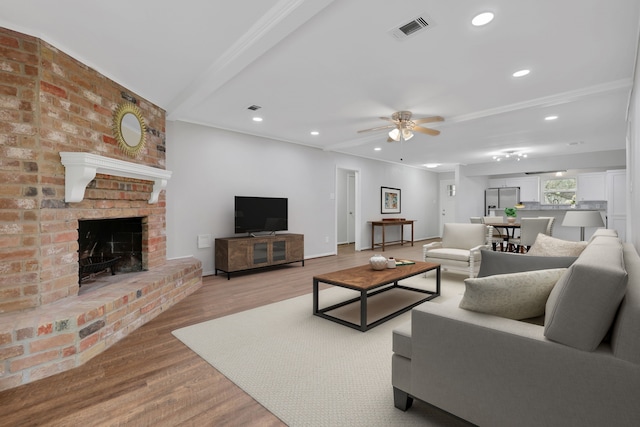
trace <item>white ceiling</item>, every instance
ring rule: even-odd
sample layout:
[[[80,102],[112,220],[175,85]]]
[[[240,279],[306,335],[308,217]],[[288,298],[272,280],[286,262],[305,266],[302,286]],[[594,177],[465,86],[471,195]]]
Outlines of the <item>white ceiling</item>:
[[[440,170],[450,170],[453,164],[486,163],[496,151],[514,149],[529,151],[529,158],[625,148],[626,112],[633,79],[640,15],[639,0],[398,0],[250,0],[240,1],[202,0],[113,0],[106,2],[79,0],[3,0],[0,4],[0,26],[39,37],[166,110],[168,120],[180,120],[349,154],[418,166],[427,163],[442,163]],[[386,131],[362,133],[356,131],[388,124],[378,118],[400,110],[411,110],[416,118],[440,114],[446,121],[430,126],[442,132],[437,137],[420,134],[403,143],[386,143]],[[419,16],[425,17],[431,26],[399,42],[388,31]],[[484,27],[472,27],[471,18],[482,11],[495,12],[495,20]],[[528,76],[516,79],[510,75],[523,67],[532,70]],[[254,104],[263,107],[255,113],[246,108]],[[260,124],[251,120],[256,114],[265,118]],[[547,115],[560,116],[556,121],[544,121]]]

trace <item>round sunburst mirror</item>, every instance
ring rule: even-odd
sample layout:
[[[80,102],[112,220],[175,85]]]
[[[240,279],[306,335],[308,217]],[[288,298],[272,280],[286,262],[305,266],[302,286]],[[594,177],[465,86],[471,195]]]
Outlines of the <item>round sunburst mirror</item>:
[[[116,139],[121,149],[128,155],[132,157],[136,157],[145,145],[146,139],[146,126],[140,110],[136,105],[130,102],[123,102],[115,109],[113,117],[113,131]]]

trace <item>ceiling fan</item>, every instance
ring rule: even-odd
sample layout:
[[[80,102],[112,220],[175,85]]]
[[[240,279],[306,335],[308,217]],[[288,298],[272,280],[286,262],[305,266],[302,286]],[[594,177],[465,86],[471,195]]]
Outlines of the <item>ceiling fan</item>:
[[[418,126],[419,124],[426,123],[439,122],[444,121],[444,118],[439,116],[435,116],[412,120],[412,113],[409,111],[400,111],[392,114],[391,118],[385,117],[380,117],[380,119],[392,122],[393,124],[358,131],[358,133],[382,130],[387,129],[391,129],[387,142],[390,142],[403,140],[407,141],[413,137],[413,132],[419,132],[434,136],[439,135],[440,131],[434,129]]]

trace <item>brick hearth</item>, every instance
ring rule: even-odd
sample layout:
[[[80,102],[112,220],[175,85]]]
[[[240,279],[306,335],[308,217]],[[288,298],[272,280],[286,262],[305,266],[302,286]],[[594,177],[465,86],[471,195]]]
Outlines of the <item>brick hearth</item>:
[[[165,168],[165,111],[133,93],[42,40],[0,28],[0,230],[0,390],[18,386],[80,365],[194,291],[202,285],[200,262],[192,258],[166,261],[165,214],[165,194],[161,193],[157,203],[148,203],[155,183],[151,181],[99,174],[88,184],[83,201],[71,203],[65,201],[65,169],[61,162],[60,152],[84,152],[161,169]],[[78,295],[78,221],[84,219],[142,217],[142,266],[145,271],[114,276],[122,279],[101,289]],[[147,145],[136,159],[129,158],[119,148],[111,130],[112,113],[124,97],[134,97],[147,125]]]

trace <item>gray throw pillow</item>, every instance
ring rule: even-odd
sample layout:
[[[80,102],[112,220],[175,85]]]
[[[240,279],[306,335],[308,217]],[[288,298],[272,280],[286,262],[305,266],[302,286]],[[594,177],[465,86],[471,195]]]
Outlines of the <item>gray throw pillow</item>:
[[[481,260],[480,269],[477,277],[483,277],[495,275],[547,269],[562,268],[568,268],[578,258],[574,256],[560,256],[556,257],[548,256],[536,256],[513,253],[492,251],[490,250],[481,250]]]
[[[464,280],[465,286],[465,292],[459,304],[459,308],[517,320],[541,316],[545,313],[545,307],[548,297],[556,283],[568,269],[565,268],[541,270],[490,276],[481,278],[468,278]]]

